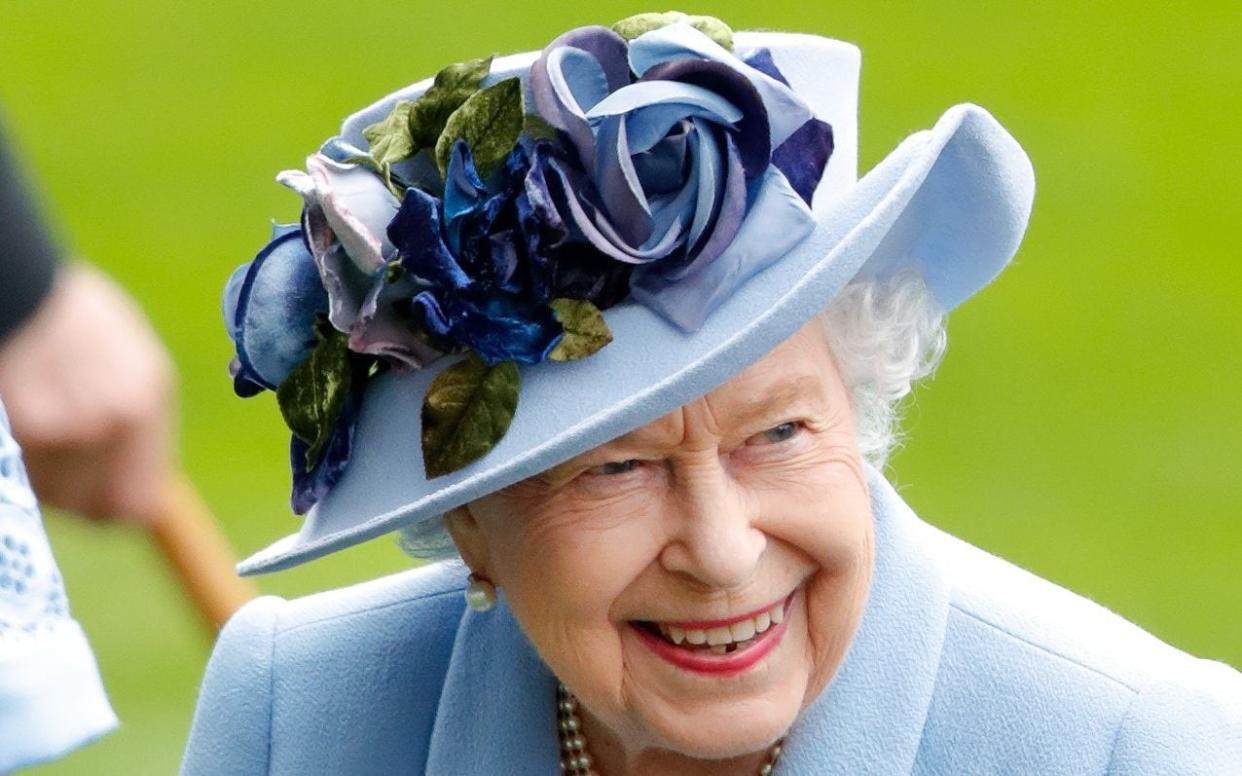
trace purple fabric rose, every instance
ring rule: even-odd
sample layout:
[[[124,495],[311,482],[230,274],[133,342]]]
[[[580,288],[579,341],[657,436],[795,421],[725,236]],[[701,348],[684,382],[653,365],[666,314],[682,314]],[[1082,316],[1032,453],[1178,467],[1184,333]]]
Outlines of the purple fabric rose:
[[[582,238],[607,257],[636,266],[632,278],[634,296],[686,330],[698,329],[709,312],[740,284],[804,238],[815,224],[806,200],[773,162],[773,153],[800,130],[822,139],[824,127],[785,83],[739,59],[693,27],[681,22],[649,32],[628,43],[606,27],[583,27],[559,37],[546,48],[531,70],[531,90],[539,115],[560,132],[570,151],[568,158],[548,157],[548,168],[564,193],[556,205]],[[827,159],[808,159],[816,182]],[[764,229],[749,223],[761,219]]]

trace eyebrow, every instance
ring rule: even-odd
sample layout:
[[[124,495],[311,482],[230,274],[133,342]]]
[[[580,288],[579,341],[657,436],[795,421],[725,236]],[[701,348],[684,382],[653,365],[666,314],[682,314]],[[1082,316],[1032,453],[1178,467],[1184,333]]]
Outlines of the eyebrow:
[[[802,374],[789,379],[765,381],[755,387],[760,390],[748,392],[746,399],[725,406],[732,425],[752,424],[759,419],[786,421],[792,419],[798,410],[827,409],[827,402],[820,382],[810,375]],[[644,433],[646,427],[641,427],[608,442],[583,456],[608,448],[644,447],[652,444],[652,440]]]
[[[822,389],[822,385],[814,376],[803,373],[788,379],[771,380],[757,386],[758,392],[751,391],[748,398],[729,408],[731,416],[741,424],[752,423],[759,418],[789,420],[800,408],[828,411],[828,401]],[[553,475],[581,466],[585,460],[606,450],[642,447],[651,443],[645,441],[642,435],[645,427],[640,427],[570,459],[545,471],[542,476]]]
[[[766,385],[758,386],[760,390],[752,393],[743,401],[734,406],[729,407],[730,415],[744,422],[758,418],[775,417],[800,408],[822,408],[826,406],[826,399],[820,382],[810,375],[802,374],[787,380],[774,381]]]

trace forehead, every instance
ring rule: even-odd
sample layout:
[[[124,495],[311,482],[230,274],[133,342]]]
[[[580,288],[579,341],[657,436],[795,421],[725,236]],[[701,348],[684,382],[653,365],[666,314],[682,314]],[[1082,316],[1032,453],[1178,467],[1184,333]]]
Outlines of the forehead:
[[[816,317],[793,335],[739,374],[705,396],[712,401],[739,401],[754,398],[795,398],[808,394],[821,394],[840,382],[821,319]]]

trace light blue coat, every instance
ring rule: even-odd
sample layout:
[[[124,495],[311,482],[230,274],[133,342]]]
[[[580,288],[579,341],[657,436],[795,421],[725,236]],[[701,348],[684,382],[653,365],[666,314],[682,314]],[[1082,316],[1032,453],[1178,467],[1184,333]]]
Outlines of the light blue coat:
[[[1228,666],[1183,654],[1107,610],[921,522],[879,475],[872,473],[878,553],[870,598],[858,634],[838,675],[789,732],[778,774],[1073,774],[1242,774],[1242,675]],[[224,630],[208,667],[182,769],[185,775],[315,774],[549,775],[559,773],[553,702],[554,681],[503,604],[483,615],[463,609],[464,570],[457,564],[439,564],[354,587],[289,602],[267,597],[248,605]]]

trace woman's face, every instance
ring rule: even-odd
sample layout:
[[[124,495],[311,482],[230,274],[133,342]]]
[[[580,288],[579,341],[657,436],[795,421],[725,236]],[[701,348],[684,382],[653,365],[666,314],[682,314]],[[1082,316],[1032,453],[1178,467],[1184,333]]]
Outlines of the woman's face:
[[[623,748],[664,749],[699,758],[720,759],[762,750],[786,732],[800,711],[822,691],[838,667],[862,616],[873,560],[873,535],[869,499],[848,395],[817,319],[725,385],[646,426],[450,514],[449,525],[468,564],[503,588],[512,612],[546,663]]]

